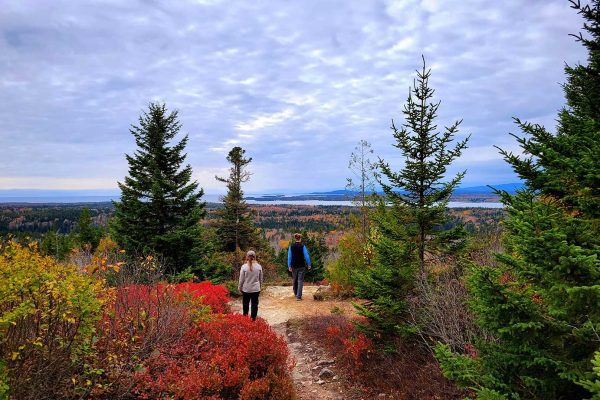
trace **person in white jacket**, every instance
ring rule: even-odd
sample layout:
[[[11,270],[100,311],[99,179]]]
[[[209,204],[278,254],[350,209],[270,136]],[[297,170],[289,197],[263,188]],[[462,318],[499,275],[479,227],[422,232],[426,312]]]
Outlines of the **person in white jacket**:
[[[251,250],[246,253],[246,262],[241,266],[238,289],[243,294],[243,315],[247,317],[250,308],[251,308],[250,313],[252,320],[255,320],[258,312],[259,296],[263,280],[263,274],[262,267],[256,260],[256,255],[254,251]]]

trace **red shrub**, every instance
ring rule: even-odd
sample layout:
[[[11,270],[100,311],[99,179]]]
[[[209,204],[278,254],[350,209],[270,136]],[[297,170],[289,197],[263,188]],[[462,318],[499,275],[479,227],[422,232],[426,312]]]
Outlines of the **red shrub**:
[[[210,306],[213,313],[221,314],[229,312],[229,301],[230,301],[228,289],[222,285],[215,285],[208,281],[197,283],[179,283],[174,286],[175,293],[182,296],[189,295],[196,299],[201,299],[201,303],[205,305]]]
[[[98,397],[105,395],[115,399],[127,395],[133,388],[131,376],[155,350],[159,346],[176,345],[193,325],[193,316],[191,308],[186,304],[176,299],[172,292],[155,285],[130,285],[116,290],[113,302],[106,311],[98,326],[99,337],[95,347],[95,359],[89,361],[89,365],[95,365],[102,370],[106,391],[98,390],[91,395]]]
[[[343,356],[349,357],[356,368],[362,366],[362,358],[366,356],[373,348],[372,342],[363,334],[357,331],[355,325],[341,316],[337,317],[332,317],[322,320],[325,324],[326,342],[329,349],[337,353],[341,352]]]
[[[239,315],[228,314],[199,324],[191,330],[174,346],[160,346],[152,356],[147,359],[141,371],[135,374],[136,392],[140,397],[150,399],[168,396],[183,400],[232,398],[251,399],[273,399],[281,400],[293,398],[293,385],[289,375],[290,368],[286,343],[262,320],[254,321]]]
[[[394,353],[390,353],[374,348],[366,337],[356,330],[353,324],[343,316],[337,315],[311,317],[302,321],[299,333],[318,346],[323,344],[329,356],[336,358],[336,365],[340,374],[347,379],[347,390],[356,389],[364,392],[363,398],[376,398],[381,393],[386,394],[386,398],[392,398],[410,400],[439,399],[465,399],[470,393],[459,389],[442,375],[438,362],[430,352],[417,343],[400,339],[394,343]]]
[[[362,362],[362,356],[370,351],[373,347],[372,343],[363,333],[358,333],[353,336],[346,338],[342,340],[346,353],[351,356],[356,366],[361,366]]]
[[[227,291],[223,286],[216,286],[209,282],[189,283],[174,285],[163,284],[155,285],[132,285],[121,287],[115,290],[114,300],[108,308],[99,324],[98,330],[102,333],[95,345],[96,359],[89,362],[99,366],[104,371],[105,382],[110,382],[110,395],[116,397],[131,391],[134,383],[131,378],[133,372],[143,367],[147,359],[156,353],[158,349],[177,347],[184,341],[190,330],[196,326],[194,321],[208,321],[214,316],[213,312],[223,313],[227,311],[228,296]]]

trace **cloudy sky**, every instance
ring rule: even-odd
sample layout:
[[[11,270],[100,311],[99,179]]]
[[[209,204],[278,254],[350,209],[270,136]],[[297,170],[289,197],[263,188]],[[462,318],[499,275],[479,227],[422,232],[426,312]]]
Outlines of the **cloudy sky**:
[[[442,103],[438,122],[440,127],[460,118],[464,120],[459,138],[471,133],[470,147],[451,170],[468,170],[464,186],[514,182],[516,177],[500,158],[494,146],[517,149],[509,133],[516,131],[510,117],[516,116],[554,128],[556,112],[563,103],[564,63],[586,62],[584,50],[567,34],[579,31],[581,20],[565,0],[446,0],[314,0],[272,1],[218,0],[174,1],[142,0],[71,1],[2,0],[0,18],[0,189],[15,188],[71,189],[111,189],[128,173],[124,154],[134,152],[134,142],[128,128],[150,101],[165,101],[168,108],[179,110],[184,133],[189,133],[188,159],[200,184],[210,193],[224,191],[213,175],[223,174],[227,166],[225,155],[232,146],[241,145],[254,160],[250,166],[254,174],[245,192],[324,190],[344,187],[349,156],[359,139],[371,141],[376,154],[400,168],[402,160],[392,144],[390,120],[402,121],[400,112],[423,54],[432,70],[431,83]]]

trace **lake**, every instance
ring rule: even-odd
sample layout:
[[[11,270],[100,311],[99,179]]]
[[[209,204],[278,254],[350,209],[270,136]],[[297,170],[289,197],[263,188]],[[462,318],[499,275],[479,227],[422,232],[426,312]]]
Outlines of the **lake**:
[[[114,201],[119,199],[115,196],[70,196],[66,197],[62,196],[52,197],[46,196],[42,197],[17,196],[13,197],[0,197],[0,203],[25,203],[44,204],[93,203]],[[333,206],[352,206],[354,202],[339,200],[288,200],[282,198],[275,200],[247,200],[248,204],[269,205],[290,205]],[[449,202],[449,208],[493,208],[495,209],[504,207],[502,203],[494,202]],[[202,197],[204,201],[216,203],[219,202],[222,195],[214,194],[207,194]],[[253,195],[258,197],[261,195]]]

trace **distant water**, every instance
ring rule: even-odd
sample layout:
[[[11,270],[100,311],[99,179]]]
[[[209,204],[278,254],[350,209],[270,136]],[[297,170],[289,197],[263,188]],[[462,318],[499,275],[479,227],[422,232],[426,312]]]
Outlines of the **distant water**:
[[[90,203],[109,202],[112,200],[118,200],[119,196],[42,196],[38,197],[30,196],[7,196],[5,197],[0,197],[0,203],[21,203],[44,204],[58,204],[81,203]]]
[[[53,197],[49,196],[41,197],[19,196],[13,197],[0,197],[0,203],[21,203],[44,204],[90,203],[109,202],[112,200],[119,200],[119,196],[57,196]],[[325,200],[292,200],[279,199],[271,201],[259,200],[247,200],[248,204],[271,205],[310,205],[314,206],[318,205],[331,206],[352,206],[353,202],[349,201]],[[449,202],[449,208],[487,208],[498,209],[504,207],[502,203],[496,202]],[[212,194],[207,194],[203,196],[203,200],[207,202],[220,202],[222,195]]]
[[[351,201],[338,201],[334,200],[330,201],[326,200],[275,200],[271,201],[255,200],[248,200],[247,204],[274,205],[310,205],[317,206],[315,205],[332,206],[352,206],[355,204]],[[448,208],[485,208],[498,209],[504,207],[503,203],[495,202],[448,202]]]

